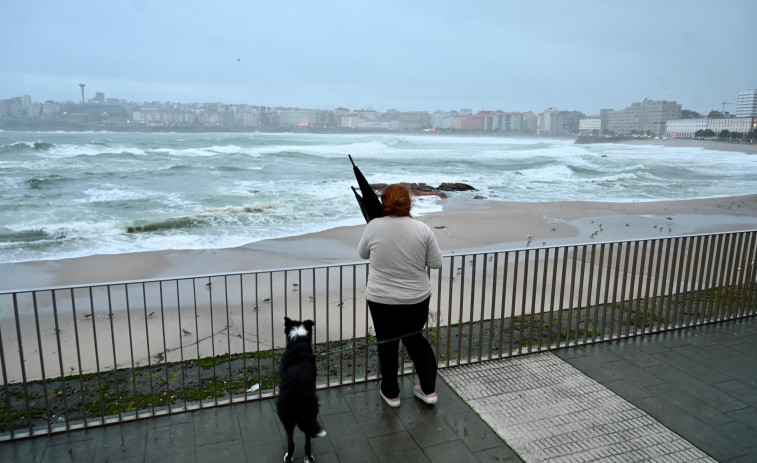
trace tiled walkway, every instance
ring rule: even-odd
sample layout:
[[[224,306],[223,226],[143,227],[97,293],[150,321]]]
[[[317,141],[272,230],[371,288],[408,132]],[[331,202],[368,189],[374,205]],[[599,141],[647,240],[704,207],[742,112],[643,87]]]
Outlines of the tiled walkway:
[[[322,421],[329,435],[313,441],[317,462],[456,462],[623,461],[684,461],[757,462],[757,317],[689,329],[512,358],[441,370],[442,381],[438,381],[439,402],[434,408],[412,398],[412,378],[406,377],[402,384],[402,406],[392,410],[380,400],[375,382],[320,391]],[[0,462],[281,462],[286,436],[276,418],[272,399],[212,409],[0,444]],[[302,437],[297,435],[296,459],[302,462]],[[503,436],[520,455],[516,454],[499,436]],[[633,460],[643,454],[646,460]]]

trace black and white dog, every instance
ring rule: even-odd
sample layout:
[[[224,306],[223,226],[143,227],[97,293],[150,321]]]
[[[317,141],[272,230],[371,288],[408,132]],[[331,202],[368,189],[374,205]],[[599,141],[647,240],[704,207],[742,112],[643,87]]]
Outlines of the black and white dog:
[[[287,345],[280,362],[280,378],[279,395],[276,403],[277,413],[287,433],[287,452],[284,458],[284,462],[292,462],[294,449],[293,432],[296,424],[305,435],[305,462],[309,463],[315,461],[312,455],[310,438],[326,436],[326,432],[318,422],[319,403],[316,393],[316,364],[312,346],[312,331],[314,324],[313,320],[294,321],[285,316],[285,333],[287,337]]]

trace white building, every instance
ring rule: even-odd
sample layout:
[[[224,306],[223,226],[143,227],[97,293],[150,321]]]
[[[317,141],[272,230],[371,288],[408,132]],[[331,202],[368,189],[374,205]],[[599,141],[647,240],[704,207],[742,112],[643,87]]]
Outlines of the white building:
[[[602,123],[602,118],[585,118],[579,120],[579,135],[589,136],[593,135],[597,136],[601,135]]]
[[[757,127],[755,124],[756,119],[751,117],[743,117],[739,118],[714,119],[710,119],[708,122],[707,128],[713,130],[716,135],[724,130],[745,134],[750,132]]]
[[[749,117],[757,117],[757,89],[754,90],[742,91],[738,93],[736,117],[738,118]]]
[[[694,138],[696,131],[707,129],[708,118],[704,117],[705,118],[696,118],[686,119],[670,120],[666,122],[666,128],[665,133],[668,138]]]
[[[735,133],[747,134],[753,130],[757,129],[757,118],[753,117],[745,117],[741,118],[730,118],[718,119],[700,118],[671,120],[666,122],[666,135],[671,138],[694,138],[697,131],[702,130],[712,130],[716,136],[724,130]]]

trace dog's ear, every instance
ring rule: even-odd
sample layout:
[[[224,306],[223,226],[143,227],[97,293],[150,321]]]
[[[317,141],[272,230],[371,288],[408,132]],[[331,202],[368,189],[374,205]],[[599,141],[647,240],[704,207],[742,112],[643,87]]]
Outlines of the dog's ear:
[[[311,320],[305,320],[303,323],[309,331],[314,327],[315,323]]]
[[[285,320],[285,325],[288,326],[292,324],[292,320],[288,317],[285,316],[284,318]]]

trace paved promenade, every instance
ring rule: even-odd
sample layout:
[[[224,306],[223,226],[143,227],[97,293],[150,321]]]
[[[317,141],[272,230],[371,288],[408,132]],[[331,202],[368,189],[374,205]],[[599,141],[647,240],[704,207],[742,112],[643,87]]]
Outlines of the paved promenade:
[[[320,391],[323,423],[329,435],[313,441],[317,462],[599,462],[757,462],[757,316],[696,328],[534,354],[440,370],[439,403],[433,408],[412,397],[413,378],[405,377],[402,383],[402,406],[392,410],[379,399],[376,382]],[[285,436],[275,414],[272,399],[249,403],[0,444],[0,462],[274,462],[283,460]],[[302,461],[302,436],[297,434],[296,461]]]

